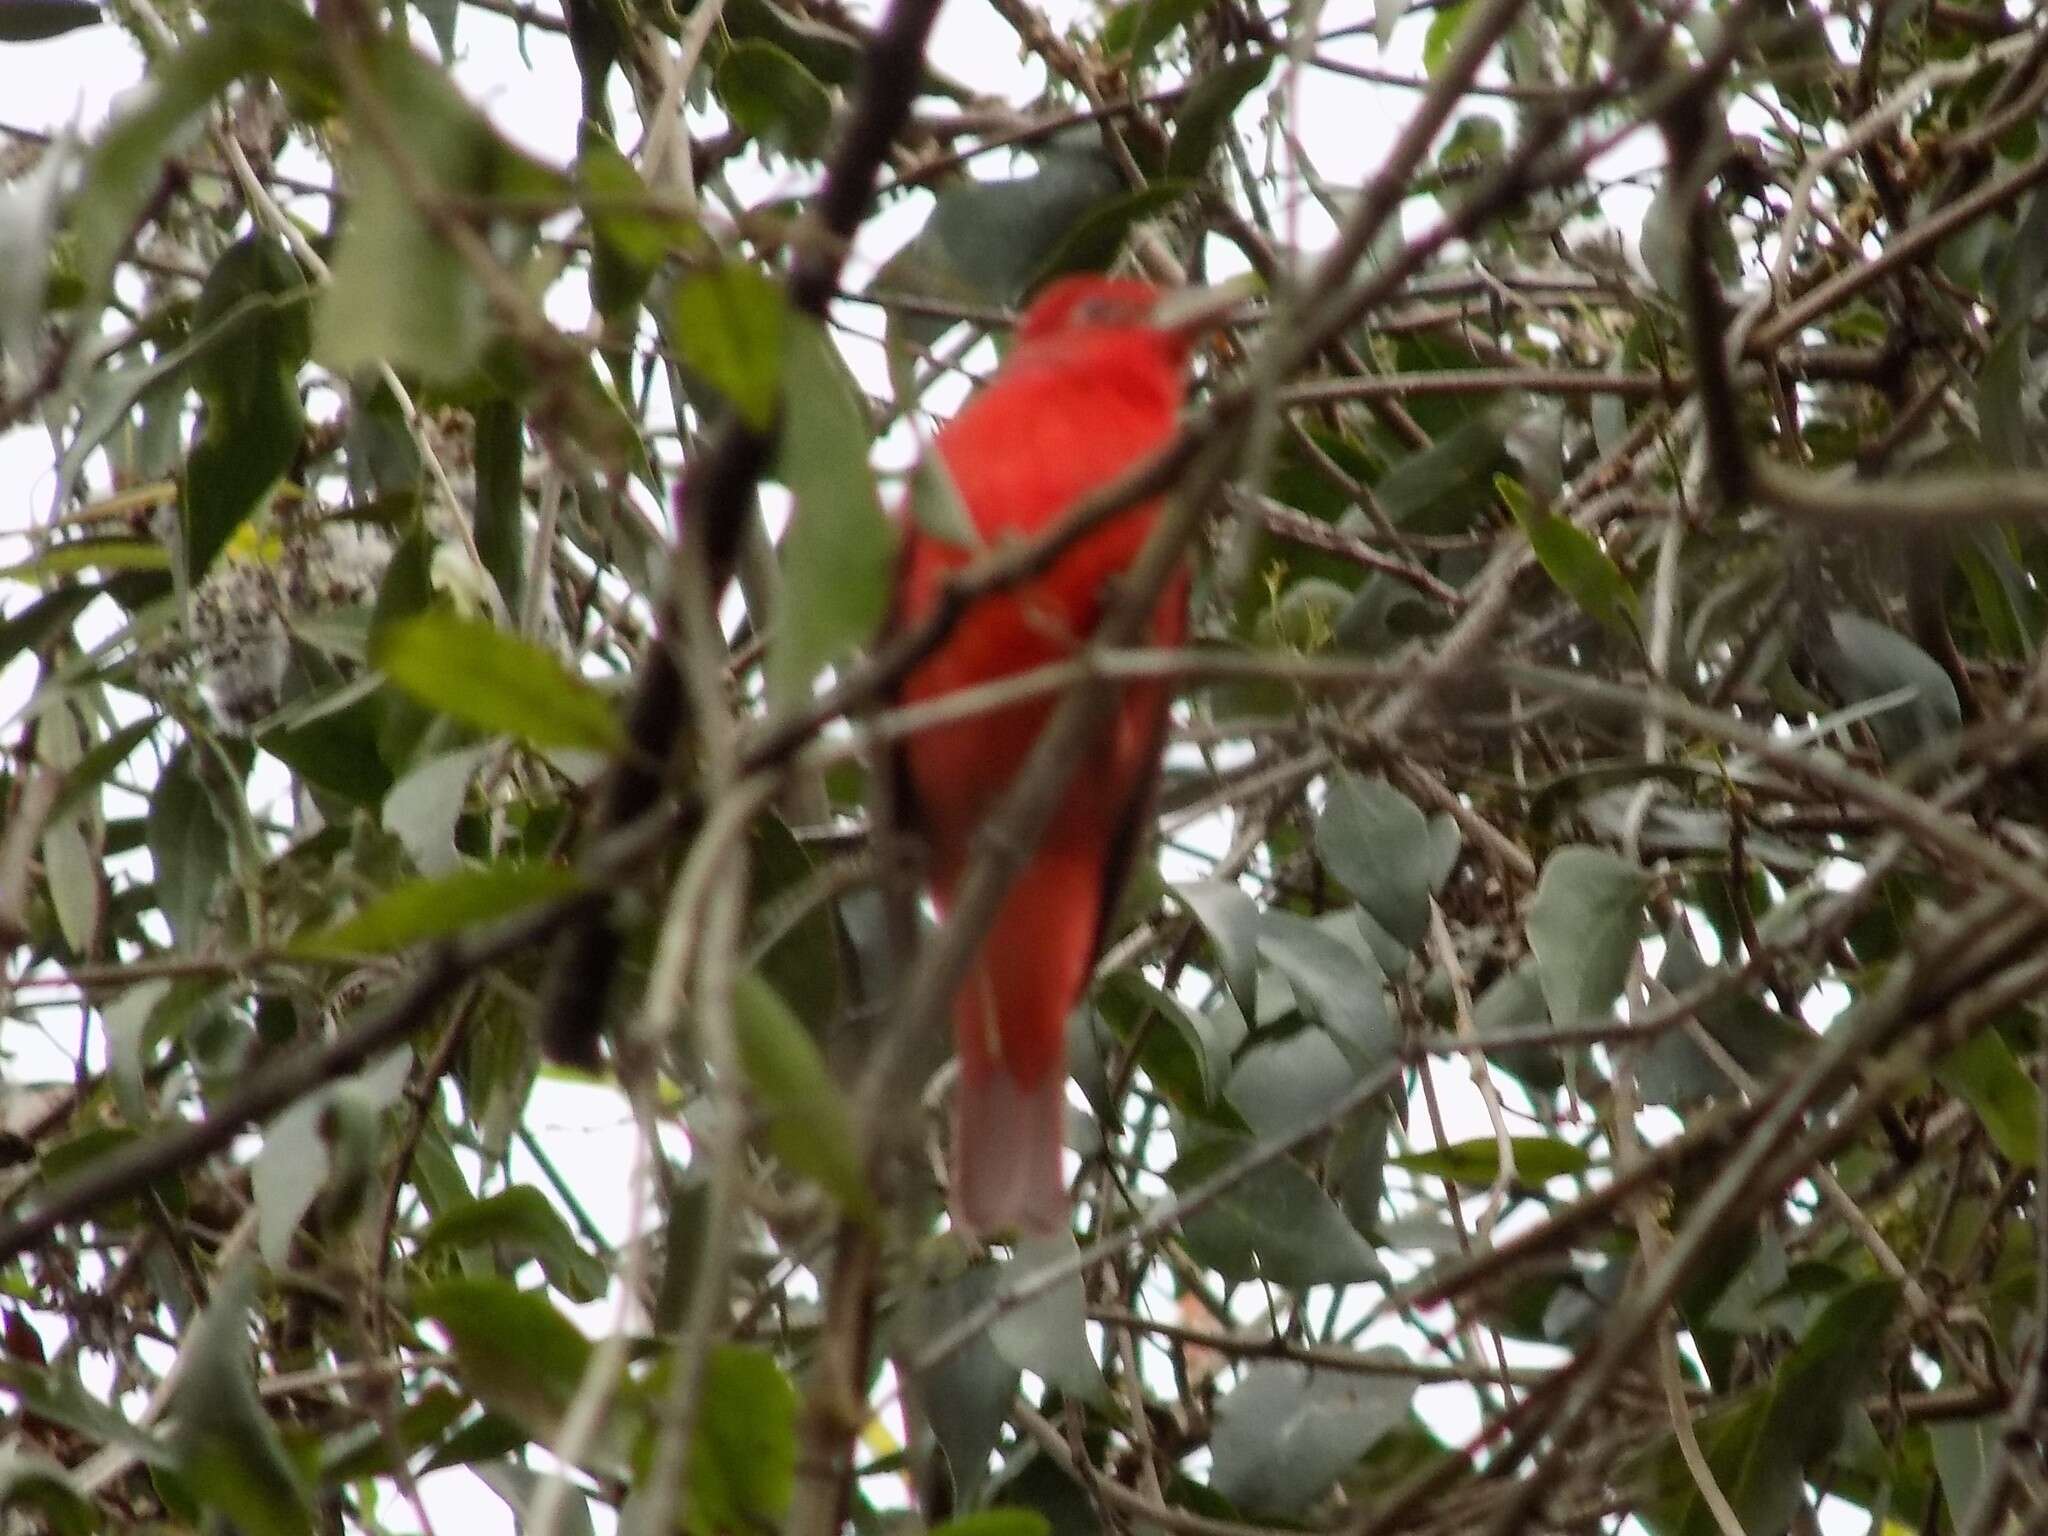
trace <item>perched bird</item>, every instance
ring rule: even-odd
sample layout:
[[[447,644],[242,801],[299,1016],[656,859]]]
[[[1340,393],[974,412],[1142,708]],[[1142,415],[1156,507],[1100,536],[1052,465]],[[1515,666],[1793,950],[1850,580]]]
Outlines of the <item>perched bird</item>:
[[[1167,722],[1169,689],[1158,681],[1129,684],[1091,754],[1079,763],[1043,838],[1006,896],[953,1007],[960,1074],[954,1105],[952,1204],[956,1225],[971,1236],[1058,1230],[1068,1222],[1061,1166],[1066,1019],[1082,994],[1146,821]],[[1174,434],[1192,348],[1240,295],[1223,289],[1163,291],[1138,281],[1076,276],[1051,284],[1023,315],[1013,349],[995,377],[967,401],[933,444],[983,545],[1029,539],[1055,526],[1081,501],[1162,449]],[[1063,659],[1085,643],[1109,603],[1109,582],[1133,564],[1160,510],[1156,500],[1123,511],[1074,542],[1041,576],[978,599],[901,684],[900,702],[920,703]],[[902,745],[896,769],[904,822],[927,843],[932,897],[943,918],[972,861],[976,830],[998,806],[1057,702],[1041,697],[917,732]],[[930,611],[946,578],[977,552],[909,525],[893,612],[897,626],[913,625]],[[1186,570],[1171,580],[1146,625],[1149,645],[1172,646],[1186,635]]]

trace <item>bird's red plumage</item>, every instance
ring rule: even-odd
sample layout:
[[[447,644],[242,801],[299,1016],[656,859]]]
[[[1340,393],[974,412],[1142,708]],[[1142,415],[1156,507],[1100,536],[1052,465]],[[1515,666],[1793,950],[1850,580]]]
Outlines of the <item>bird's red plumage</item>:
[[[1066,1018],[1083,993],[1157,770],[1170,697],[1162,682],[1128,686],[1104,735],[1077,769],[1040,845],[1005,899],[954,1009],[961,1078],[955,1105],[953,1204],[956,1221],[972,1234],[1058,1228],[1067,1218],[1059,1164]],[[1091,278],[1056,283],[1030,310],[1019,329],[1017,346],[995,378],[969,400],[936,441],[968,514],[986,544],[1034,536],[1054,525],[1085,497],[1145,460],[1169,442],[1183,398],[1188,338],[1143,323],[1157,295],[1148,285]],[[1157,517],[1154,501],[1131,508],[1088,533],[1036,579],[977,601],[901,687],[903,702],[921,702],[1061,659],[1082,644],[1100,619],[1108,580],[1131,565]],[[942,916],[972,857],[974,833],[1006,792],[1056,703],[1047,697],[918,732],[901,751],[911,821],[929,844],[932,891]],[[898,622],[913,623],[930,609],[945,578],[974,554],[910,526],[896,607]],[[1185,637],[1185,573],[1160,598],[1149,627],[1149,644],[1173,645]]]

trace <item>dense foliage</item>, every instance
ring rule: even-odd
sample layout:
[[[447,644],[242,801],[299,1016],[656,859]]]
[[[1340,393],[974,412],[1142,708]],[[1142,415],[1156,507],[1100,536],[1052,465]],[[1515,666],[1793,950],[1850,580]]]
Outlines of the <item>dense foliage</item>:
[[[923,60],[935,0],[861,17],[831,0],[212,0],[21,0],[0,8],[0,75],[73,28],[124,27],[151,86],[81,133],[0,138],[0,431],[46,434],[53,474],[7,489],[0,916],[2,1530],[466,1530],[453,1487],[487,1487],[530,1531],[639,1530],[1265,1531],[2040,1532],[2048,1521],[2048,1202],[2042,998],[2048,978],[2048,311],[2048,18],[2022,0],[1125,2],[1060,14],[992,0],[1037,95],[999,99]],[[1180,688],[1158,838],[1072,1033],[1075,1240],[969,1253],[943,1223],[943,937],[923,932],[879,763],[908,719],[888,692],[930,634],[879,644],[900,502],[937,530],[958,526],[944,478],[900,475],[1047,274],[1113,266],[1172,282],[1253,270],[1267,301],[1201,360],[1198,415],[1162,466],[1198,567],[1195,645],[1173,656],[1111,648],[1042,678],[1071,737],[1110,678],[1165,670]],[[583,1157],[540,1124],[595,1023],[634,1163]],[[465,94],[456,63],[566,56],[582,101]],[[503,132],[520,114],[581,116],[574,160],[552,164]],[[630,1226],[606,1231],[584,1203],[627,1183]],[[992,588],[1044,550],[1004,546],[975,568]]]

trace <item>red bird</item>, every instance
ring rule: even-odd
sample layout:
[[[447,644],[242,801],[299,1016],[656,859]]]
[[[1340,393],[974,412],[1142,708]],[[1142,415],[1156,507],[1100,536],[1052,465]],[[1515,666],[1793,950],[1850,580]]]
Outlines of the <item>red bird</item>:
[[[1068,1221],[1061,1167],[1065,1020],[1086,989],[1101,939],[1141,836],[1158,769],[1170,697],[1165,683],[1131,684],[1001,907],[954,1006],[960,1073],[954,1113],[952,1205],[956,1224],[970,1236],[1060,1230]],[[1136,281],[1074,276],[1049,286],[1024,315],[1008,360],[935,439],[967,514],[985,545],[1032,538],[1058,523],[1076,504],[1166,446],[1183,403],[1190,350],[1239,294],[1215,289],[1166,293]],[[1157,518],[1157,501],[1137,505],[1089,532],[1040,577],[978,600],[901,686],[901,701],[919,703],[1063,659],[1083,645],[1104,612],[1107,583],[1133,563]],[[978,826],[997,807],[1057,702],[1048,696],[918,732],[903,745],[898,765],[905,819],[929,844],[931,892],[942,918],[970,865]],[[894,610],[897,624],[914,624],[930,610],[946,577],[975,555],[909,524]],[[1172,647],[1185,637],[1187,578],[1180,570],[1159,600],[1148,627],[1148,644]]]

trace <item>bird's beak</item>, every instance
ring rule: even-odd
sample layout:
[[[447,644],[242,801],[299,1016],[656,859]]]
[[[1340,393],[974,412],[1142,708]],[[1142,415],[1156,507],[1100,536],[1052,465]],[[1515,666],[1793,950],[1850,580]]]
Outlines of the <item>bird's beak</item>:
[[[1193,340],[1219,327],[1230,316],[1263,290],[1263,283],[1256,275],[1247,273],[1214,285],[1179,289],[1163,295],[1153,307],[1149,323],[1157,329],[1174,333]]]

